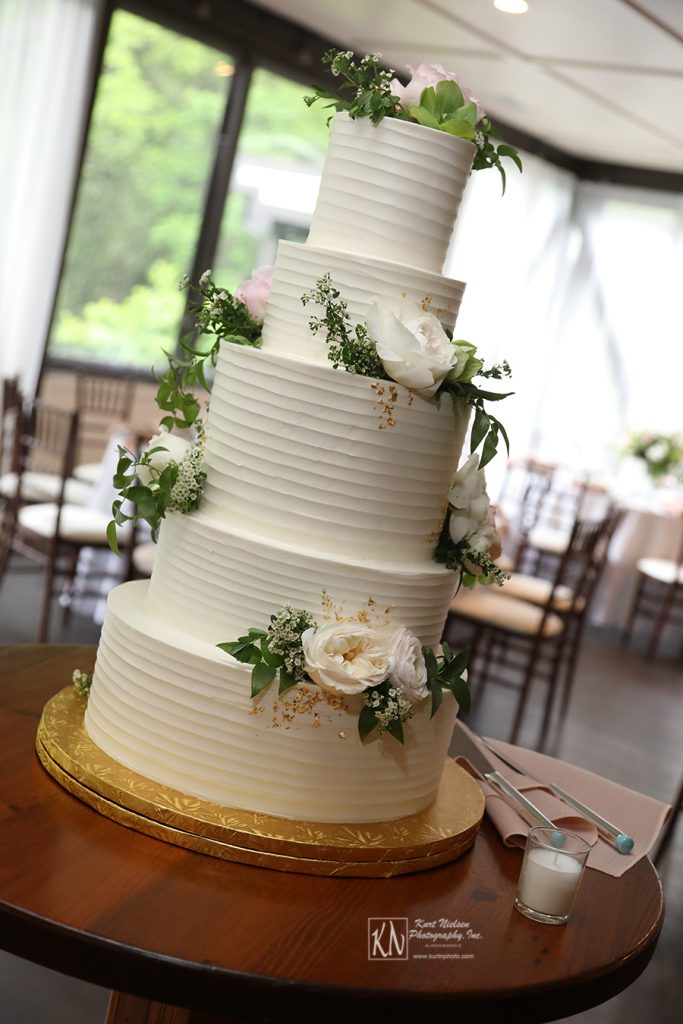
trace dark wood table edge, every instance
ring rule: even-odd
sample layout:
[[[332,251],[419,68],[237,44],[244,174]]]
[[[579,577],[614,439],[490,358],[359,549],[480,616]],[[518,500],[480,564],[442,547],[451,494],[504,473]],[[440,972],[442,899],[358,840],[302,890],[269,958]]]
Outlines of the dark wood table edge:
[[[415,1014],[428,1010],[445,1012],[492,1009],[489,993],[459,995],[455,993],[320,985],[217,968],[209,964],[168,957],[143,948],[133,947],[33,915],[0,901],[0,946],[10,953],[59,972],[110,989],[214,1015],[227,1020],[236,1017],[249,1020],[288,1019],[294,1015],[303,1022],[319,1020],[322,1014],[328,1022],[348,1023],[350,1014],[356,1023],[376,1024],[378,1015],[390,1014],[395,1024],[415,1024]],[[556,983],[540,984],[523,992],[498,992],[495,999],[508,1021],[535,1024],[560,1019],[601,1004],[631,985],[647,967],[654,953],[663,922],[663,896],[660,884],[660,907],[656,922],[640,944],[625,960],[583,979],[570,979],[560,992]]]

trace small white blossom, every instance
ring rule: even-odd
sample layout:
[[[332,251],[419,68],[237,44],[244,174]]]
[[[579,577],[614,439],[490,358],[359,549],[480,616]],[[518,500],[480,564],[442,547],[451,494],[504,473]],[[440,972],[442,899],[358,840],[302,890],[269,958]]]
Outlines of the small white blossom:
[[[209,282],[211,277],[212,271],[211,269],[206,269],[202,274],[199,279],[199,287],[204,289]]]
[[[184,290],[188,288],[190,284],[190,279],[188,275],[184,274],[181,278],[179,282],[178,288],[180,291]]]

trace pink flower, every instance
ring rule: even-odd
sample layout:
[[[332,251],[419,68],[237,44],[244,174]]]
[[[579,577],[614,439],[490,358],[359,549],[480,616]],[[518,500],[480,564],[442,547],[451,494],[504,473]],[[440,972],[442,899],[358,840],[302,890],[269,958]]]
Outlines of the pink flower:
[[[264,318],[271,287],[274,268],[273,266],[263,266],[254,270],[251,277],[236,288],[235,296],[245,303],[253,319],[262,324]]]
[[[405,112],[409,114],[411,107],[419,106],[422,91],[430,86],[435,86],[441,81],[447,80],[455,82],[461,90],[465,103],[471,102],[475,104],[477,109],[477,123],[485,116],[485,110],[471,94],[467,88],[454,73],[447,72],[440,64],[424,61],[415,70],[408,64],[408,69],[413,77],[405,88],[396,78],[391,82],[391,91],[393,95],[398,97]]]

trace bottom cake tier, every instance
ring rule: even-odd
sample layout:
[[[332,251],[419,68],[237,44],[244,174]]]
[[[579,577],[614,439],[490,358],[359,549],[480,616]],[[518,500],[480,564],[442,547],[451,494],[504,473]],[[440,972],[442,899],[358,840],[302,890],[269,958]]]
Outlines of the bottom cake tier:
[[[360,823],[392,820],[425,810],[436,796],[457,712],[457,702],[448,694],[433,719],[430,700],[420,702],[405,727],[405,745],[377,732],[361,742],[357,726],[362,697],[340,698],[312,685],[299,684],[279,698],[274,685],[253,701],[250,697],[250,669],[213,646],[166,624],[158,610],[147,603],[148,580],[119,585],[110,595],[84,725],[93,742],[119,763],[146,777],[190,795],[240,809],[307,821]]]

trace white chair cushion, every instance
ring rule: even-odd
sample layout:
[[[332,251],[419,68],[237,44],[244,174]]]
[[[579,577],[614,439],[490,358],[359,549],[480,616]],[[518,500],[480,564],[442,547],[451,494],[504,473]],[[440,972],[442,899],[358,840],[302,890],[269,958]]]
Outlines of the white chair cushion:
[[[497,588],[480,586],[474,590],[461,590],[451,603],[450,609],[452,613],[493,626],[497,626],[512,632],[529,636],[538,635],[543,617],[543,610],[533,604],[511,597],[504,597]],[[549,613],[543,626],[543,637],[551,637],[559,635],[564,629],[564,621],[556,615]]]
[[[61,485],[61,477],[56,474],[52,474],[33,471],[27,471],[22,475],[21,497],[27,501],[44,501],[58,498]],[[65,501],[70,504],[81,505],[87,504],[92,494],[92,486],[81,480],[71,478],[66,482],[65,493]],[[0,479],[0,494],[7,498],[15,497],[17,488],[17,473],[6,473]]]
[[[552,588],[551,581],[525,574],[513,572],[509,580],[498,591],[502,596],[520,599],[538,605],[544,605],[548,602]],[[574,595],[572,589],[564,585],[558,585],[553,596],[553,608],[561,612],[570,611]],[[585,603],[582,597],[577,602],[577,610],[582,609]]]
[[[75,543],[101,545],[106,544],[106,529],[111,516],[104,512],[75,505],[64,505],[61,512],[59,536],[63,540]],[[18,519],[19,526],[44,538],[54,537],[58,510],[57,503],[46,503],[26,506],[19,510]],[[124,543],[131,530],[128,523],[118,531],[119,543]]]
[[[152,571],[156,554],[157,546],[153,541],[135,546],[132,558],[135,569],[140,573],[151,576]]]
[[[551,527],[539,526],[531,529],[528,535],[527,542],[529,546],[535,549],[555,554],[561,555],[566,551],[569,540],[569,535],[566,531]]]
[[[671,560],[652,558],[645,558],[638,560],[637,565],[638,571],[649,577],[665,584],[670,584],[678,578],[678,583],[683,585],[683,567],[679,568],[675,562]]]
[[[73,476],[77,479],[91,485],[97,484],[102,476],[103,470],[103,466],[101,462],[81,464],[75,467],[73,471]]]

